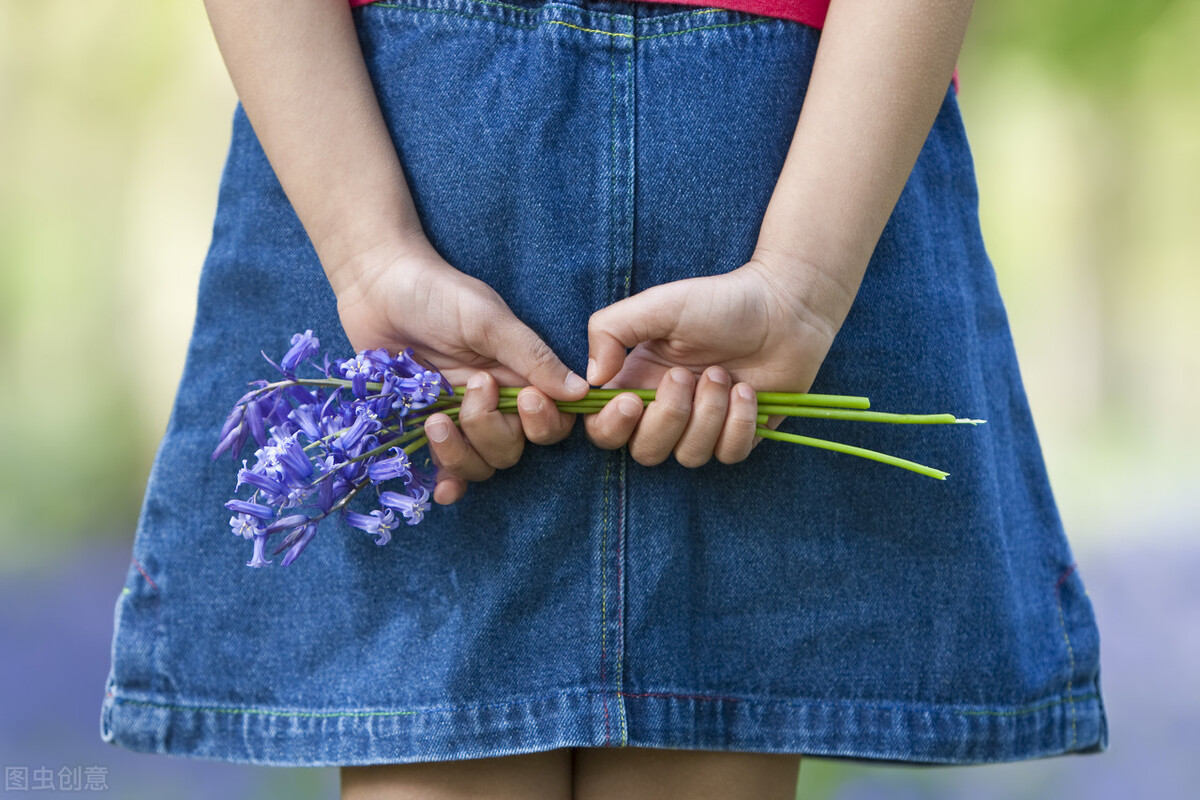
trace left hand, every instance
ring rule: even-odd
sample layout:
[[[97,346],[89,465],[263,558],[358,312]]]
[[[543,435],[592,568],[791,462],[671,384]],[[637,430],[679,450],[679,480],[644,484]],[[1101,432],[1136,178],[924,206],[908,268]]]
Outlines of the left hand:
[[[613,449],[628,443],[633,459],[646,466],[658,465],[673,453],[682,466],[698,467],[715,456],[722,464],[744,460],[755,444],[756,391],[807,392],[852,302],[853,293],[815,267],[793,260],[756,252],[754,259],[727,274],[681,280],[656,286],[595,312],[589,322],[589,383],[615,388],[657,387],[656,399],[637,414],[623,414],[619,404],[641,403],[632,393],[617,396],[601,412],[584,417],[588,437],[598,446]],[[773,417],[772,428],[783,418]]]

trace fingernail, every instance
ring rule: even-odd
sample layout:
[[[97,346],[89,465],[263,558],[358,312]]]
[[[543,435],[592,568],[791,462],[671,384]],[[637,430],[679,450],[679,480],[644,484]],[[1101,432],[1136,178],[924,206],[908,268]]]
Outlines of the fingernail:
[[[518,395],[518,403],[521,410],[530,413],[535,413],[540,411],[544,405],[542,399],[537,395],[532,392],[525,392]]]
[[[587,391],[590,387],[588,381],[571,371],[566,379],[565,385],[569,392],[577,393],[583,391]],[[589,374],[592,373],[594,362],[589,361]]]
[[[689,376],[688,371],[681,369],[673,369],[671,372],[671,377],[672,381],[679,385],[686,386],[690,386]]]
[[[743,383],[738,385],[737,390],[738,394],[743,400],[752,401],[756,401],[756,394],[749,385]]]
[[[589,384],[595,382],[597,370],[597,365],[594,359],[589,359],[588,361],[586,373]]]
[[[642,409],[641,403],[632,396],[622,396],[617,399],[617,408],[625,417],[633,417],[638,415]]]
[[[486,382],[484,374],[480,373],[475,373],[469,378],[466,388],[475,390],[482,389]]]
[[[709,381],[718,384],[725,385],[730,382],[730,378],[728,372],[722,368],[714,366],[709,368],[707,371],[707,376]]]
[[[426,427],[426,432],[430,439],[435,442],[443,442],[449,437],[449,424],[444,420],[437,420],[429,423]]]

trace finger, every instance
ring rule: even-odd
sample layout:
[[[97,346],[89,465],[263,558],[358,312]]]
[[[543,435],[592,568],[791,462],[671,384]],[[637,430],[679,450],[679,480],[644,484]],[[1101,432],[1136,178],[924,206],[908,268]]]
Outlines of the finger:
[[[785,415],[769,415],[765,426],[773,430],[777,429],[781,422],[785,419]],[[753,442],[752,447],[756,447],[763,441],[763,437],[755,436]]]
[[[459,412],[459,428],[472,449],[490,466],[499,469],[510,467],[520,459],[524,445],[524,436],[520,421],[513,415],[498,411],[499,389],[494,377],[485,372],[477,372],[469,379]]]
[[[437,482],[432,496],[435,502],[442,505],[449,505],[455,503],[465,495],[467,488],[467,481],[450,473],[439,470],[437,477]]]
[[[494,469],[478,455],[446,414],[435,413],[425,421],[424,430],[428,438],[431,452],[438,464],[448,471],[461,478],[472,481],[485,480],[494,473]]]
[[[721,432],[714,449],[714,455],[720,463],[731,464],[744,460],[752,450],[756,439],[754,432],[756,427],[757,407],[757,396],[754,390],[748,383],[738,383],[730,392],[728,409]]]
[[[446,470],[440,463],[435,453],[431,449],[430,459],[436,467],[435,484],[431,497],[437,503],[443,505],[449,505],[461,499],[467,491],[468,483],[463,479]]]
[[[523,323],[505,307],[504,312],[489,320],[483,328],[484,343],[479,352],[494,359],[526,378],[528,382],[556,400],[577,400],[582,398],[589,389],[587,381],[570,370],[535,332]]]
[[[678,283],[653,287],[594,312],[588,320],[589,357],[587,380],[594,385],[601,385],[612,379],[620,370],[627,350],[642,342],[667,337],[674,328],[680,312],[683,293],[678,291]]]
[[[643,402],[639,396],[631,392],[626,392],[615,396],[597,413],[585,415],[584,421],[586,434],[591,442],[602,449],[616,449],[626,444],[637,427],[643,412]]]
[[[663,462],[671,453],[685,429],[691,413],[695,379],[687,369],[676,367],[667,372],[660,383],[653,401],[647,406],[629,442],[630,453],[637,462],[646,466],[653,466]]]
[[[544,445],[554,444],[566,438],[571,433],[576,415],[560,412],[555,405],[553,400],[534,387],[527,387],[518,394],[518,417],[526,438],[535,444]]]
[[[692,468],[701,466],[710,460],[726,419],[730,399],[731,379],[728,372],[718,366],[713,366],[704,371],[696,386],[691,413],[686,426],[674,450],[676,460],[683,466]]]

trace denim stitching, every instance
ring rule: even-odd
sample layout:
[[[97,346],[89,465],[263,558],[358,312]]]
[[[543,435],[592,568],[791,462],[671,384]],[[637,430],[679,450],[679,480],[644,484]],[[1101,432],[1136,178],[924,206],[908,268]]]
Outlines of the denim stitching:
[[[548,20],[546,24],[557,24],[583,31],[598,33],[613,37],[636,38],[631,34],[611,32],[595,29],[586,28],[562,21],[554,20]]]
[[[541,9],[534,9],[497,2],[493,0],[472,0],[478,4],[495,6],[513,10],[522,13],[535,15],[540,13]],[[729,10],[715,7],[701,10],[682,12],[661,16],[656,19],[662,20],[685,16],[695,16],[715,13]],[[621,17],[628,18],[628,15],[621,15],[587,9],[586,13],[590,15],[610,19]],[[409,9],[414,7],[408,6],[403,6],[396,4],[379,2],[367,4],[384,8],[402,8]],[[546,4],[558,7],[573,7],[566,4],[553,2]]]
[[[624,638],[625,632],[622,626],[625,615],[624,601],[625,595],[622,577],[623,571],[623,560],[622,543],[627,531],[625,516],[625,494],[626,490],[625,473],[625,450],[620,451],[621,464],[618,493],[617,565],[618,575],[617,581],[620,613],[618,617],[618,629],[622,632],[619,644],[617,670],[617,697],[623,696],[623,674]],[[618,709],[621,727],[621,746],[628,746],[628,728],[624,700],[618,704]]]
[[[601,691],[605,713],[605,739],[606,745],[610,743],[610,735],[608,701],[605,683],[606,633],[606,607],[607,589],[606,560],[608,520],[608,499],[611,458],[605,455],[606,466],[603,481],[604,489],[602,503],[602,546],[600,551],[601,571],[601,624],[602,646],[600,665],[600,673]]]
[[[618,603],[620,611],[617,618],[617,626],[620,636],[618,640],[617,677],[618,708],[621,730],[621,746],[628,746],[628,728],[625,703],[621,698],[623,687],[623,661],[625,650],[625,633],[623,625],[625,617],[625,587],[623,581],[623,542],[627,533],[625,505],[626,483],[626,462],[627,450],[621,449],[620,454],[617,497],[618,505],[616,550]],[[635,78],[632,57],[634,48],[630,48],[626,55],[625,97],[627,108],[626,114],[636,126],[636,113],[635,100],[631,95]],[[634,154],[632,141],[628,155],[630,175],[626,192],[634,192],[634,183],[632,175]],[[626,264],[623,296],[628,298],[633,247],[629,254],[630,264]],[[614,83],[614,160],[613,177],[615,186],[616,157],[615,82]],[[631,213],[628,223],[630,227],[629,238],[633,233],[632,228],[634,218]],[[631,129],[630,138],[634,135]]]
[[[1066,698],[1060,698],[1027,708],[1014,711],[992,711],[988,710],[976,711],[955,711],[954,713],[970,716],[996,716],[1000,717],[1013,716],[1020,716],[1038,712],[1047,708],[1066,703],[1070,705],[1074,717],[1074,705],[1075,701],[1082,702],[1099,698],[1099,694],[1091,693],[1077,698],[1069,694]],[[1072,745],[1076,742],[1073,732]],[[1074,720],[1072,724],[1074,729]]]
[[[639,40],[646,40],[684,34],[685,33],[721,28],[734,27],[759,24],[774,21],[771,19],[756,19],[742,22],[721,24],[683,29],[684,30],[638,37]]]
[[[574,693],[569,690],[526,699],[492,703],[430,707],[426,709],[401,711],[327,712],[275,711],[252,708],[190,706],[120,698],[109,691],[106,696],[118,704],[157,708],[178,711],[230,714],[246,714],[276,717],[320,718],[397,716],[454,712],[467,710],[525,705],[557,697],[567,697]],[[976,710],[972,711],[921,706],[848,703],[835,703],[858,709],[915,712],[947,713],[968,716],[1015,717],[1034,713],[1065,703],[1083,702],[1100,698],[1095,692],[1078,697],[1060,698],[1036,705],[1011,711]],[[715,702],[739,702],[757,706],[788,706],[803,707],[815,704],[800,701],[752,700],[730,697],[649,692],[643,693],[621,692],[622,696],[630,698],[661,698],[697,700]],[[828,701],[819,701],[814,705],[829,705]],[[587,691],[588,695],[598,693]]]
[[[1075,569],[1076,565],[1072,564],[1058,579],[1055,589],[1055,595],[1061,631],[1068,650],[1069,664],[1069,670],[1067,680],[1067,698],[1071,698],[1073,676],[1075,671],[1075,662],[1072,645],[1067,631],[1062,603],[1062,585]],[[1073,699],[1069,703],[1069,713],[1071,721],[1071,747],[1075,746],[1077,742],[1076,714]]]
[[[688,28],[683,30],[645,36],[613,32],[587,28],[556,20],[546,20],[547,24],[557,24],[587,32],[593,32],[612,37],[626,37],[637,41],[677,35],[697,31],[757,24],[774,21],[764,18],[740,22]],[[428,12],[480,20],[499,24],[524,30],[536,30],[541,25],[524,25],[496,18],[479,16],[462,12],[388,3],[373,3],[371,7],[389,8],[419,12]],[[714,13],[711,11],[694,13]]]
[[[396,4],[386,4],[379,3],[372,4],[380,7],[422,12],[434,13],[452,16],[456,16],[488,22],[495,22],[507,26],[525,30],[535,30],[540,26],[534,25],[523,25],[494,18],[454,11]]]

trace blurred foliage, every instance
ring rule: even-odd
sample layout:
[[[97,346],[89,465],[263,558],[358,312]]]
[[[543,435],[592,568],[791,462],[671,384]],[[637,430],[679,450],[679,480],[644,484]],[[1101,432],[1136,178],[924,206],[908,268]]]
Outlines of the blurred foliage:
[[[8,378],[0,398],[8,455],[0,466],[0,542],[8,568],[51,556],[78,538],[112,532],[128,537],[181,362],[196,276],[208,232],[233,96],[206,26],[202,5],[142,2],[78,4],[62,0],[41,3],[2,2],[0,15],[0,369]]]
[[[1136,90],[1137,70],[1147,35],[1152,35],[1195,5],[1187,0],[1141,0],[1135,3],[1124,0],[1023,0],[1009,3],[977,3],[974,8],[971,46],[979,49],[983,58],[1002,53],[1024,53],[1036,58],[1043,69],[1096,92],[1109,95],[1124,95]],[[1181,45],[1188,41],[1182,30],[1176,29],[1172,38]],[[1195,52],[1189,44],[1185,49]]]
[[[209,234],[234,97],[199,3],[94,2],[0,0],[0,370],[9,377],[0,398],[9,454],[0,467],[0,544],[9,568],[50,556],[82,537],[130,536],[155,445],[165,425],[190,329],[196,281]],[[1190,0],[1022,0],[977,5],[961,63],[963,112],[977,161],[985,236],[999,276],[1051,473],[1073,538],[1136,516],[1145,508],[1181,517],[1196,509],[1195,430],[1177,428],[1200,393],[1200,340],[1192,311],[1200,297],[1194,222],[1200,211],[1194,184],[1200,172],[1200,4]]]

